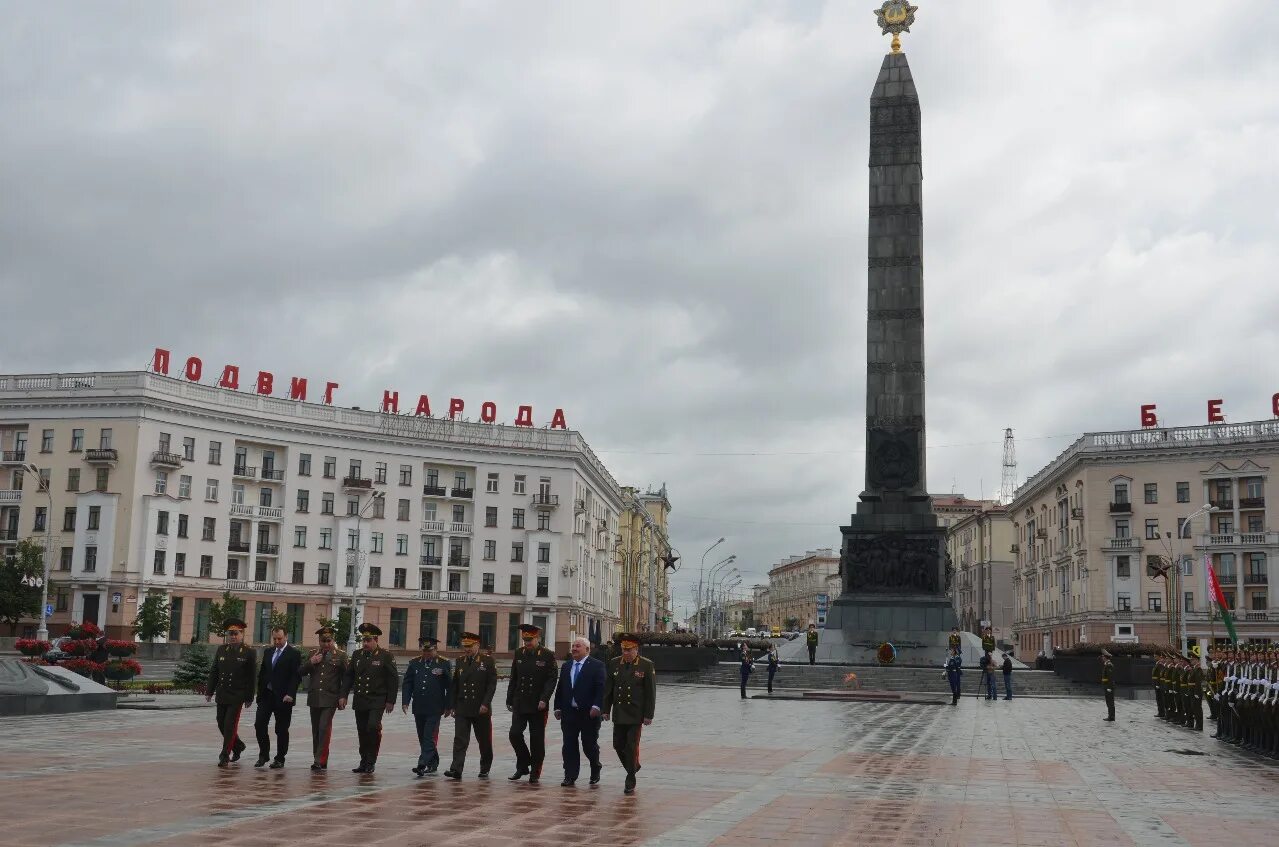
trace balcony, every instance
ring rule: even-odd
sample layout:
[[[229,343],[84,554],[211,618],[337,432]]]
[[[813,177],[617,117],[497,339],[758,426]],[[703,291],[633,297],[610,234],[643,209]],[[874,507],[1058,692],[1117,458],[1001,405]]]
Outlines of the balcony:
[[[585,503],[584,499],[574,499],[574,510],[575,514],[581,514],[585,513],[586,509]]]
[[[280,469],[263,467],[260,472],[259,479],[263,481],[272,482],[283,482],[285,474],[284,470]]]
[[[343,477],[342,485],[344,490],[353,491],[368,491],[372,489],[373,483],[371,478],[355,477]]]
[[[18,540],[18,531],[15,529],[0,529],[0,542],[12,542]]]
[[[1084,512],[1083,508],[1076,507],[1071,509],[1071,518],[1077,520],[1082,520],[1084,516]]]
[[[282,521],[283,513],[282,507],[258,506],[254,508],[257,519],[271,521]]]
[[[1010,546],[1010,553],[1016,554],[1020,552],[1020,544],[1015,543]]]
[[[1112,514],[1132,514],[1132,506],[1131,502],[1111,502],[1109,505],[1109,512]]]
[[[276,582],[239,580],[227,580],[226,584],[229,591],[245,591],[265,593],[272,593],[276,591]]]
[[[445,522],[441,521],[423,521],[421,528],[421,534],[443,534],[445,527]]]
[[[451,497],[463,499],[473,499],[474,488],[465,488],[455,487],[451,489]]]
[[[1262,585],[1266,585],[1268,581],[1268,573],[1249,572],[1244,574],[1244,582],[1245,586]]]
[[[176,469],[181,467],[183,459],[179,454],[163,451],[156,451],[152,453],[150,462],[153,466]]]
[[[88,449],[84,454],[84,459],[91,464],[105,464],[114,465],[118,460],[118,451],[113,448]]]
[[[1264,497],[1248,497],[1240,498],[1239,503],[1240,510],[1257,509],[1265,509],[1265,498]]]
[[[443,596],[444,592],[433,590],[419,590],[416,594],[416,600],[439,601],[444,599]]]
[[[1234,509],[1234,503],[1233,499],[1223,499],[1219,500],[1210,500],[1210,505],[1214,507],[1217,510],[1224,510],[1228,511]]]
[[[1141,549],[1140,539],[1129,537],[1108,538],[1105,544],[1105,549],[1113,550],[1136,551]]]
[[[1216,533],[1200,536],[1199,546],[1207,547],[1270,546],[1279,545],[1279,532],[1263,532],[1259,533]]]
[[[449,532],[453,534],[461,534],[470,535],[472,532],[472,525],[469,523],[454,522],[449,524]]]
[[[230,515],[233,517],[247,518],[252,519],[254,516],[254,508],[252,505],[240,503],[232,503],[230,506]]]
[[[470,563],[470,557],[466,555],[456,555],[450,554],[448,562],[449,567],[468,568]]]
[[[235,465],[232,472],[232,476],[238,478],[257,479],[257,466]]]
[[[10,489],[8,490],[0,490],[0,504],[7,503],[15,503],[20,502],[22,495],[22,490]]]
[[[244,553],[247,554],[250,548],[250,543],[246,541],[233,540],[228,542],[228,552]]]
[[[423,496],[443,497],[447,495],[447,492],[445,488],[441,486],[432,484],[425,484],[423,487]]]
[[[256,551],[257,555],[272,556],[279,556],[279,544],[259,544]]]
[[[25,462],[26,450],[20,450],[18,451],[5,451],[0,454],[0,464],[22,464]]]
[[[420,565],[424,567],[441,567],[442,561],[441,556],[431,555],[421,555],[420,560]]]
[[[1244,613],[1244,620],[1250,622],[1265,622],[1271,620],[1279,620],[1279,615],[1271,615],[1267,612],[1263,611],[1249,611]]]
[[[443,599],[447,601],[458,602],[469,602],[471,599],[469,592],[451,591],[447,591],[442,593],[444,594]]]
[[[553,509],[558,507],[559,503],[559,499],[558,495],[543,493],[539,493],[532,496],[532,504],[534,508],[543,509]]]
[[[1048,536],[1048,530],[1045,528],[1040,528],[1036,530],[1036,537],[1042,539],[1046,539]]]

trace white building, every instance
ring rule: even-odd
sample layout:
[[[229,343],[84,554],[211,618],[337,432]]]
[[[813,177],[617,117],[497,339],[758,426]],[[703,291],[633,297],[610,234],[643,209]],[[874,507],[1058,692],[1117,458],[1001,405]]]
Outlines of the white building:
[[[0,376],[0,552],[10,554],[17,540],[52,535],[51,628],[55,633],[72,621],[96,620],[114,637],[127,637],[141,597],[158,590],[171,599],[173,641],[207,638],[209,607],[227,589],[245,600],[251,640],[261,644],[272,609],[287,613],[295,642],[313,642],[317,617],[333,617],[351,600],[353,572],[358,565],[360,618],[380,625],[390,646],[416,648],[419,635],[433,635],[452,647],[463,630],[475,631],[497,652],[515,647],[519,622],[543,624],[548,645],[562,646],[595,623],[610,633],[618,620],[618,576],[613,554],[622,499],[615,481],[578,432],[375,413],[209,387],[147,372]],[[49,495],[40,489],[27,464],[51,481]]]

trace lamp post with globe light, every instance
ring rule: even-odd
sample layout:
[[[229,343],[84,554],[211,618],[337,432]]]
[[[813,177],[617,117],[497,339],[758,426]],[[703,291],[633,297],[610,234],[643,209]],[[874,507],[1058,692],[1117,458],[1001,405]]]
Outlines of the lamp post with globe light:
[[[36,636],[37,640],[48,641],[48,588],[51,565],[52,535],[53,507],[51,492],[49,483],[41,474],[38,468],[33,464],[29,464],[24,467],[31,473],[35,475],[39,489],[46,495],[49,503],[45,521],[46,537],[43,559],[43,577],[41,581],[42,596],[40,608],[40,623]]]

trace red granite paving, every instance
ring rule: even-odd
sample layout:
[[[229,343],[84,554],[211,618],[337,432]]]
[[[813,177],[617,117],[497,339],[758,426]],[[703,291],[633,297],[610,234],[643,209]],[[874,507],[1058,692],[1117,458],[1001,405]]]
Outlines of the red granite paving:
[[[1211,845],[1215,847],[1235,847],[1239,845],[1272,844],[1279,840],[1273,820],[1223,817],[1204,810],[1199,811],[1187,809],[1183,812],[1164,812],[1159,815],[1181,838],[1192,845]]]
[[[846,752],[834,758],[818,771],[824,775],[883,779],[888,778],[965,783],[969,781],[1024,784],[1072,785],[1080,783],[1079,775],[1071,765],[1063,762],[970,759],[935,755]]]
[[[641,743],[641,762],[659,764],[664,767],[692,767],[729,772],[744,770],[759,773],[770,773],[803,756],[808,751],[792,749],[763,747],[729,747],[698,744]]]

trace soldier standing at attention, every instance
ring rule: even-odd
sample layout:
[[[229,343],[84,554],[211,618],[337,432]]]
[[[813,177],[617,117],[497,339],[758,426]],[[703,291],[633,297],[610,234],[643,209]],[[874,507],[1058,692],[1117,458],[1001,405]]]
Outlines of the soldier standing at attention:
[[[773,681],[779,667],[780,662],[778,652],[775,644],[770,643],[768,650],[767,661],[768,679],[767,686],[767,690],[769,694],[773,693]]]
[[[402,693],[402,709],[406,714],[412,702],[420,750],[418,761],[412,770],[418,776],[435,773],[439,763],[437,743],[440,719],[448,714],[452,669],[450,663],[436,654],[437,638],[427,637],[420,640],[421,655],[410,660],[403,678]]]
[[[817,647],[819,643],[819,635],[817,631],[815,623],[810,622],[806,636],[806,641],[810,665],[815,665],[815,659]]]
[[[206,702],[216,698],[216,719],[223,740],[218,762],[218,767],[227,767],[229,761],[238,761],[246,745],[238,736],[238,727],[242,710],[253,703],[256,684],[256,659],[254,651],[243,643],[243,634],[247,624],[242,620],[234,618],[224,621],[225,643],[217,648],[210,670],[207,686]]]
[[[310,677],[307,701],[311,719],[313,747],[313,761],[311,771],[326,771],[333,720],[343,694],[343,684],[348,662],[345,652],[335,646],[333,628],[323,627],[315,632],[319,638],[320,647],[309,655],[300,668],[300,675]]]
[[[1110,652],[1103,649],[1101,653],[1102,666],[1101,679],[1108,715],[1104,720],[1111,722],[1115,721],[1114,690],[1114,670]]]
[[[359,741],[360,763],[352,772],[370,774],[374,772],[381,741],[383,716],[393,710],[399,689],[399,676],[392,653],[380,649],[377,639],[382,633],[376,625],[365,623],[358,628],[363,646],[351,658],[343,683],[344,697],[338,701],[339,708],[344,708],[348,697],[354,692],[352,703]]]
[[[613,745],[627,774],[624,789],[625,794],[633,794],[636,786],[636,773],[640,768],[639,749],[642,727],[651,724],[655,710],[656,681],[654,665],[651,661],[638,655],[639,640],[631,635],[621,635],[619,639],[622,650],[621,656],[609,665],[604,695],[603,716],[604,721],[613,720]]]
[[[506,696],[507,709],[513,713],[512,722],[508,737],[516,754],[516,771],[508,780],[515,781],[528,774],[530,784],[539,783],[545,756],[545,729],[558,677],[558,666],[553,653],[540,645],[541,628],[531,624],[521,624],[519,628],[523,646],[515,651]],[[524,731],[526,725],[529,731],[529,743],[525,744]]]
[[[962,657],[962,642],[960,633],[958,627],[954,625],[948,638],[948,650],[955,651]]]
[[[984,652],[991,653],[995,650],[996,645],[996,641],[994,637],[992,628],[988,626],[983,631],[981,639]]]
[[[450,692],[450,709],[455,719],[455,732],[452,763],[443,775],[456,780],[461,779],[471,735],[473,731],[480,750],[480,770],[477,778],[488,779],[493,756],[491,703],[496,690],[497,674],[495,665],[490,655],[480,653],[479,635],[464,631],[460,636],[464,654],[456,660]]]
[[[754,660],[750,654],[749,649],[747,644],[743,643],[740,646],[740,683],[741,699],[747,699],[746,689],[749,677],[753,670]]]
[[[959,647],[951,647],[950,655],[945,665],[945,674],[952,693],[952,706],[956,705],[961,695],[962,660]]]

